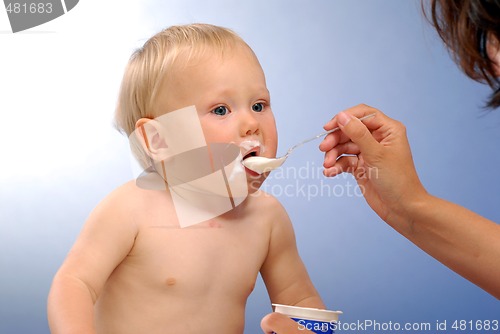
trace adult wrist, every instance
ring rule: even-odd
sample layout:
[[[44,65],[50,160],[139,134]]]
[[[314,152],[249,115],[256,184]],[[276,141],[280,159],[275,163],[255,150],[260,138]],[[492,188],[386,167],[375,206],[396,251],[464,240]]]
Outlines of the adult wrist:
[[[401,198],[391,211],[386,220],[387,223],[404,236],[408,236],[413,233],[415,226],[421,219],[422,215],[428,212],[435,198],[435,197],[429,194],[424,188],[418,191],[413,191],[411,196]]]

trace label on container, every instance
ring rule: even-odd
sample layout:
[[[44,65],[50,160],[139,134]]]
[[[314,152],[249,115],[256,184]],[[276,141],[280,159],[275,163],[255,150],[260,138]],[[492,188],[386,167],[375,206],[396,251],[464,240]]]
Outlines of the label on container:
[[[312,320],[299,318],[293,318],[292,316],[291,320],[292,319],[298,323],[298,326],[299,330],[308,330],[313,332],[317,334],[331,334],[335,333],[336,326],[336,322],[334,321],[328,322]]]

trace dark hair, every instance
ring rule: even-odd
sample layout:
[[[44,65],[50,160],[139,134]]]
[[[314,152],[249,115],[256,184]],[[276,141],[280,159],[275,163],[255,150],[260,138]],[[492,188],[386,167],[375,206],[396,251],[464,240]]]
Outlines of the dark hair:
[[[430,0],[430,8],[426,8],[423,1],[422,5],[425,15],[437,31],[440,37],[448,48],[453,58],[467,76],[476,81],[488,84],[494,90],[486,104],[487,109],[500,107],[500,82],[495,73],[492,60],[486,55],[486,41],[492,37],[500,41],[500,0]],[[430,19],[427,11],[430,10]]]

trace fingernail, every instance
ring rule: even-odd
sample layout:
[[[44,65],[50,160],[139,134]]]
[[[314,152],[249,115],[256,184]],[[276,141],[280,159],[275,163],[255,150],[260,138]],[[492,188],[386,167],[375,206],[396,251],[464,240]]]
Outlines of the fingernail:
[[[337,120],[338,124],[342,126],[346,126],[350,121],[351,120],[351,116],[348,114],[344,112],[339,112],[337,116]]]

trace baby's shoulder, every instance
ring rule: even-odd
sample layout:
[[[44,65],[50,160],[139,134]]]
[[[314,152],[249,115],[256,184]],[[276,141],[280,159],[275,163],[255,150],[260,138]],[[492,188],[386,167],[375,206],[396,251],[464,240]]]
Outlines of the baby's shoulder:
[[[261,190],[249,195],[248,200],[250,203],[250,207],[260,212],[272,214],[286,214],[286,210],[277,198],[272,195]]]
[[[142,212],[150,210],[156,206],[160,206],[165,207],[168,201],[165,201],[166,193],[165,191],[144,189],[138,186],[135,180],[131,180],[118,187],[112,191],[99,203],[98,208],[118,215],[130,216],[136,212],[139,214]]]
[[[281,205],[277,198],[270,194],[261,190],[259,190],[254,193],[250,194],[249,193],[247,200],[253,204],[254,205],[278,206],[282,206]]]
[[[116,188],[112,191],[103,199],[102,203],[106,204],[107,202],[111,205],[116,205],[116,203],[120,203],[129,205],[135,203],[137,203],[137,199],[141,197],[141,190],[136,186],[134,179],[123,184]]]

